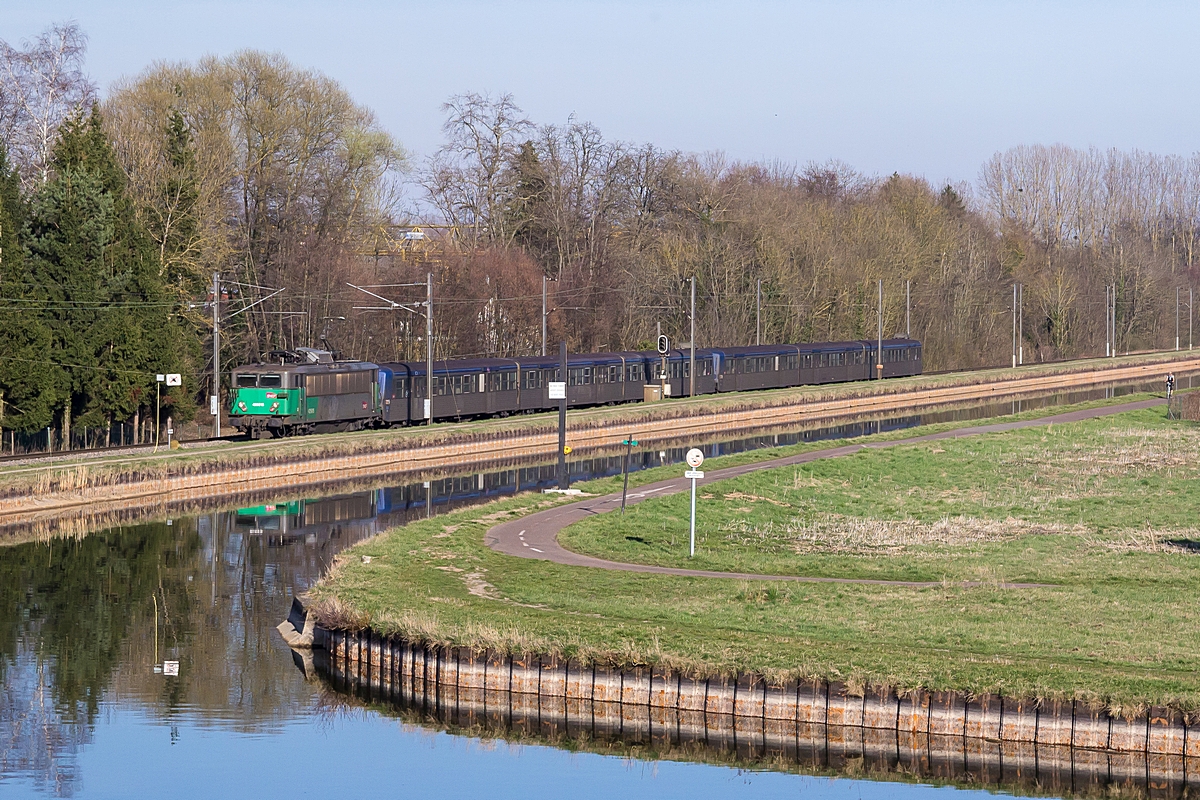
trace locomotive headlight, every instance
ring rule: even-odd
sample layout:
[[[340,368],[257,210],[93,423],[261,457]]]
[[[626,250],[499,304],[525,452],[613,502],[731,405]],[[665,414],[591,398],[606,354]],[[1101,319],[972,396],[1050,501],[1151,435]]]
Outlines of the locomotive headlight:
[[[278,401],[273,403],[270,407],[269,411],[272,413],[276,412],[278,409],[280,404]]]
[[[247,407],[245,402],[243,401],[239,401],[237,405],[239,409],[243,412],[247,412]]]

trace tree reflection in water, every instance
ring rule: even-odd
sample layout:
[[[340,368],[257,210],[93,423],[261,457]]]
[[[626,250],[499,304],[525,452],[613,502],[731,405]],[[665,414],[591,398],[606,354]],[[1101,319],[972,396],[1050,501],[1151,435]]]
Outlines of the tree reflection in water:
[[[234,512],[114,529],[77,538],[28,543],[4,549],[0,563],[0,779],[21,778],[59,796],[72,796],[81,782],[75,762],[81,747],[90,743],[97,717],[106,702],[134,708],[168,723],[183,716],[193,725],[225,727],[244,732],[261,732],[308,711],[313,696],[301,677],[285,667],[288,655],[275,630],[293,596],[315,582],[338,551],[376,531],[373,506],[348,510],[356,519],[335,518],[274,532],[252,529]],[[164,660],[180,661],[178,677],[161,674]]]

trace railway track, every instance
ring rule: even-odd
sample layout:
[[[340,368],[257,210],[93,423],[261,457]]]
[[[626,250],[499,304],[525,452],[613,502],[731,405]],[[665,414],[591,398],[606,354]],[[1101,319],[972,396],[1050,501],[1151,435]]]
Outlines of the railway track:
[[[135,502],[152,504],[169,497],[173,502],[213,499],[237,493],[321,485],[333,481],[381,478],[429,470],[500,465],[521,459],[553,457],[557,450],[557,433],[546,425],[536,429],[514,430],[496,426],[495,431],[431,442],[397,440],[363,452],[310,455],[302,452],[272,453],[273,442],[256,442],[239,445],[225,462],[178,464],[174,454],[133,455],[134,461],[108,464],[87,461],[65,464],[36,464],[5,470],[0,477],[33,473],[32,486],[26,490],[10,489],[7,497],[0,497],[0,520],[41,518],[84,506],[97,512]],[[1170,372],[1200,371],[1199,357],[1036,376],[1012,376],[986,383],[903,389],[876,395],[855,396],[817,401],[801,397],[768,406],[706,412],[702,404],[664,407],[668,410],[695,412],[688,415],[613,422],[601,414],[584,412],[568,418],[568,441],[577,452],[613,447],[630,434],[649,446],[685,435],[747,431],[771,426],[819,421],[832,423],[880,413],[911,412],[959,403],[986,401],[1112,384],[1157,381]],[[116,467],[110,474],[102,474],[103,466]]]

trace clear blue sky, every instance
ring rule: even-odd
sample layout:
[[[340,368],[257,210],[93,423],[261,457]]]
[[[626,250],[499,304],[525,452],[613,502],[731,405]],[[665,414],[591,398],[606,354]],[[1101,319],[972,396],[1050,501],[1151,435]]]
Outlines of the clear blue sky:
[[[279,51],[299,65],[316,68],[341,81],[406,147],[420,157],[434,151],[440,140],[440,104],[448,95],[469,90],[512,93],[534,122],[564,122],[571,113],[598,125],[608,137],[694,151],[720,150],[734,158],[802,162],[838,158],[867,173],[909,172],[932,180],[974,180],[983,161],[994,152],[1020,143],[1063,143],[1189,154],[1200,148],[1195,82],[1200,72],[1200,3],[1025,2],[799,2],[786,3],[478,2],[173,2],[169,0],[2,0],[0,37],[15,44],[54,21],[77,20],[90,35],[89,71],[102,88],[158,59],[179,60],[249,48]]]

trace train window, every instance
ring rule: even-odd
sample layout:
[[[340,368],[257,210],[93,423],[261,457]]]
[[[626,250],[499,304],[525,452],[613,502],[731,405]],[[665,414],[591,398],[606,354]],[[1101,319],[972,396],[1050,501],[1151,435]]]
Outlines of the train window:
[[[512,391],[517,389],[518,381],[516,371],[506,371],[490,373],[488,379],[488,391],[497,392]]]
[[[282,382],[281,375],[277,374],[263,374],[259,376],[259,386],[271,388],[276,387],[282,387]]]
[[[711,360],[706,358],[700,362],[701,376],[711,376],[712,374],[713,364]]]
[[[581,385],[590,385],[593,381],[593,367],[580,367],[568,369],[568,385],[574,386]]]
[[[669,373],[672,378],[687,378],[690,374],[690,362],[685,360],[671,362],[669,366]]]
[[[410,378],[406,377],[399,380],[396,387],[396,396],[403,398],[408,398],[410,395]]]
[[[445,376],[435,376],[434,379],[433,394],[436,396],[444,396],[447,394],[448,380]]]
[[[791,354],[784,357],[784,370],[794,370],[798,369],[798,356],[795,354]]]
[[[611,365],[608,369],[608,379],[610,383],[614,383],[621,382],[622,378],[622,371],[620,365]]]
[[[253,374],[239,374],[235,376],[236,386],[240,388],[255,387],[257,384],[257,376]]]
[[[412,395],[418,397],[426,397],[426,382],[425,377],[421,376],[412,378]]]
[[[644,382],[644,371],[641,364],[626,364],[626,371],[625,380],[631,382]]]
[[[524,374],[524,387],[527,389],[535,389],[540,388],[541,384],[542,372],[539,370],[527,370]]]

